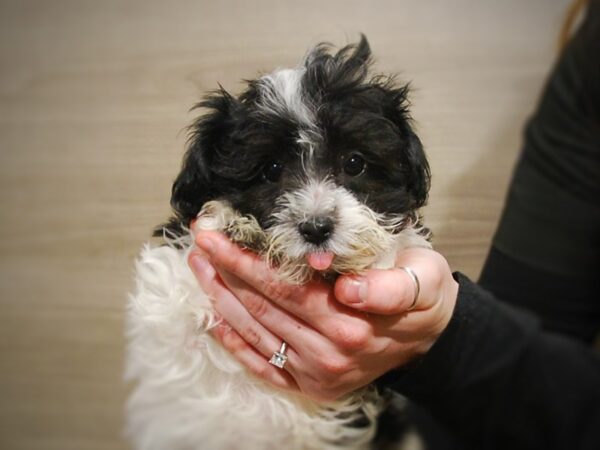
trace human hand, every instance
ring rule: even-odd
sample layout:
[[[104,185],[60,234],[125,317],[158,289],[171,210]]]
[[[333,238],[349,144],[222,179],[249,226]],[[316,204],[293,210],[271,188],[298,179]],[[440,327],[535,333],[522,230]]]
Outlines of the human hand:
[[[409,275],[401,269],[371,270],[360,276],[352,275],[340,276],[333,287],[322,281],[313,281],[304,285],[290,285],[278,280],[275,271],[256,255],[240,249],[220,233],[202,231],[196,237],[197,248],[190,253],[189,263],[203,289],[213,301],[215,310],[224,321],[212,330],[213,335],[253,374],[281,388],[299,391],[316,400],[334,400],[371,382],[385,373],[425,354],[445,329],[454,309],[458,287],[444,258],[432,250],[416,248],[403,251],[397,258],[397,267],[408,266],[418,275],[421,289],[414,308],[408,311],[415,297],[415,286]],[[287,359],[284,371],[268,363],[274,351],[280,348],[282,340],[288,344]]]

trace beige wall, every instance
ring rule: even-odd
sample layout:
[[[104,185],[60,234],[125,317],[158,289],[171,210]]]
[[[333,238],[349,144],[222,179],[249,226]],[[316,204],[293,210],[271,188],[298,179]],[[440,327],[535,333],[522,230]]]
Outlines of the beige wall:
[[[326,39],[341,45],[364,31],[369,38],[381,71],[400,72],[400,79],[413,81],[413,113],[433,167],[433,186],[425,217],[436,234],[436,247],[446,255],[453,267],[477,278],[500,211],[509,175],[519,147],[522,123],[531,111],[554,56],[554,46],[567,0],[445,1],[200,1],[178,2],[144,1],[0,1],[0,449],[113,449],[126,447],[120,437],[125,389],[121,381],[123,353],[123,310],[131,279],[133,257],[154,226],[167,216],[170,184],[179,166],[185,138],[183,129],[193,117],[187,111],[205,90],[215,88],[217,81],[235,92],[241,87],[240,80],[277,67],[294,65],[310,44]]]

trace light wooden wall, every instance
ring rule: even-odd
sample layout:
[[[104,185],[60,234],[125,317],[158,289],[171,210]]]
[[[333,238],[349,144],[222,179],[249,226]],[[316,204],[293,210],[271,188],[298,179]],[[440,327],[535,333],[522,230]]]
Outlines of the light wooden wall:
[[[425,214],[436,235],[437,248],[446,255],[454,268],[477,278],[499,215],[507,183],[519,148],[522,124],[533,108],[555,54],[554,46],[567,0],[351,1],[86,1],[0,1],[0,449],[61,450],[112,449],[126,448],[120,436],[126,387],[122,383],[124,307],[131,280],[133,259],[154,225],[167,217],[170,185],[178,169],[185,140],[183,129],[192,119],[187,109],[218,82],[234,92],[241,88],[240,80],[280,66],[293,66],[310,45],[325,39],[341,45],[366,32],[382,72],[399,72],[401,79],[413,82],[413,114],[433,167],[433,188]]]

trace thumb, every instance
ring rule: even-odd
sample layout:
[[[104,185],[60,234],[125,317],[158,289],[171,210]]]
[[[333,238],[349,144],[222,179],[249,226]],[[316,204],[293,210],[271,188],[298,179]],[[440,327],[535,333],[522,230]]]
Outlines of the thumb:
[[[437,254],[431,250],[421,249],[409,249],[400,254],[397,260],[397,267],[385,270],[376,269],[370,270],[361,275],[348,275],[339,277],[334,288],[334,295],[338,301],[354,309],[376,314],[387,315],[399,314],[412,310],[421,310],[429,308],[438,298],[440,285]],[[410,272],[416,276],[416,280],[411,276]]]

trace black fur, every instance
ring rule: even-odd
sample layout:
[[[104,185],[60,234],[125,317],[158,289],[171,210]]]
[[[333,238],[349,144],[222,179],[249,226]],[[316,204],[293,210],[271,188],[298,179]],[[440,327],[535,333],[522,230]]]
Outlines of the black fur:
[[[316,108],[316,123],[319,133],[315,133],[289,115],[266,114],[259,106],[261,92],[258,80],[249,81],[247,89],[236,99],[222,88],[212,93],[196,106],[208,111],[191,125],[189,143],[181,171],[173,184],[171,203],[174,213],[170,221],[155,230],[155,235],[162,235],[164,230],[179,236],[208,200],[226,199],[243,214],[252,214],[266,229],[276,199],[285,191],[296,188],[302,180],[301,153],[306,150],[297,142],[299,130],[313,134],[320,175],[333,177],[336,183],[351,191],[372,209],[378,212],[395,214],[412,212],[426,203],[430,180],[429,167],[420,142],[411,127],[407,101],[408,85],[397,86],[393,77],[378,76],[370,77],[371,53],[367,39],[363,36],[358,44],[349,45],[334,53],[329,44],[319,44],[307,57],[301,84],[304,98]],[[344,162],[350,155],[360,155],[367,163],[366,171],[358,176],[348,176],[343,169]],[[276,182],[266,181],[262,174],[265,166],[274,161],[283,164],[282,178]]]

